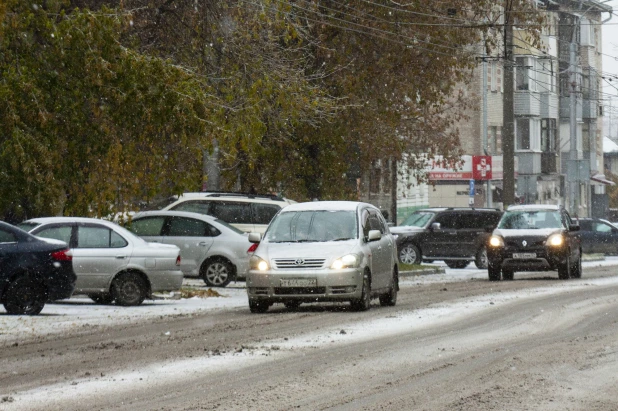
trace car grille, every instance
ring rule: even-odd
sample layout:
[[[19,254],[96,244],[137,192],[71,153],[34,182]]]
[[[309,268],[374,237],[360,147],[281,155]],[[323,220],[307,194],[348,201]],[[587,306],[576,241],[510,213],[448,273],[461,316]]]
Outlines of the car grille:
[[[274,294],[279,295],[295,295],[316,294],[326,294],[326,287],[275,287],[274,290]]]
[[[543,237],[522,236],[520,237],[512,237],[505,239],[506,247],[510,249],[522,250],[523,251],[528,250],[532,251],[540,248],[544,248],[547,237],[543,236]],[[526,241],[527,245],[523,247],[523,241]]]
[[[324,265],[325,259],[307,258],[287,258],[283,259],[274,259],[275,264],[277,268],[293,269],[312,268],[320,268]]]

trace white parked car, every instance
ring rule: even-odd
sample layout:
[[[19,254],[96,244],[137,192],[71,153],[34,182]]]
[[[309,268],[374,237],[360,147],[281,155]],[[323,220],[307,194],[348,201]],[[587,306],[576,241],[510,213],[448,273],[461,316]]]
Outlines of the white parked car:
[[[248,250],[252,245],[248,240],[247,234],[219,219],[212,216],[190,212],[172,211],[148,211],[136,214],[132,220],[129,229],[147,241],[176,245],[180,248],[182,261],[181,268],[185,276],[200,276],[208,286],[225,287],[231,281],[238,278],[245,279],[248,268],[249,258]]]
[[[380,210],[368,203],[340,201],[321,201],[293,204],[283,209],[272,221],[263,237],[258,233],[250,233],[249,240],[259,244],[250,260],[250,269],[247,276],[247,288],[250,311],[256,313],[264,312],[274,303],[279,302],[292,309],[304,302],[329,301],[349,301],[354,310],[362,311],[369,309],[371,298],[379,298],[381,305],[391,306],[396,304],[398,288],[398,269],[395,239],[389,230]]]
[[[74,217],[47,217],[27,220],[17,226],[39,237],[62,240],[68,244],[73,256],[73,267],[77,277],[74,294],[86,294],[96,303],[114,303],[125,306],[139,305],[154,292],[171,291],[179,290],[182,285],[183,275],[180,266],[181,261],[179,248],[172,245],[149,243],[115,223],[99,219]]]

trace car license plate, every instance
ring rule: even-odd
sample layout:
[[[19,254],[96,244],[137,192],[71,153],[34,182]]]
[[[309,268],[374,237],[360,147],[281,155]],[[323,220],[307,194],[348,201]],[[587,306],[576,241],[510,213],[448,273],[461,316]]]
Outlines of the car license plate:
[[[513,253],[513,258],[516,259],[533,259],[537,257],[536,253]]]
[[[280,282],[280,286],[283,287],[316,287],[317,285],[317,280],[315,279],[281,279]]]

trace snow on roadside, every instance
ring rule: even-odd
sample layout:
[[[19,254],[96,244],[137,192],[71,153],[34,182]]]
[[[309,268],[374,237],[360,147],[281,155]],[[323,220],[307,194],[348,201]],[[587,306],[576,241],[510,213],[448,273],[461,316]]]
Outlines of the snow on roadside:
[[[607,277],[581,281],[563,282],[551,287],[542,287],[505,293],[498,293],[463,299],[453,302],[437,304],[428,308],[412,311],[386,312],[381,316],[370,321],[339,325],[331,329],[308,333],[293,337],[259,342],[256,347],[215,355],[210,353],[201,357],[155,363],[139,370],[123,371],[99,377],[88,377],[14,393],[0,392],[0,395],[11,397],[11,401],[3,404],[3,410],[56,409],[77,396],[86,396],[91,399],[104,398],[111,395],[127,394],[135,390],[156,390],[171,382],[181,382],[228,369],[245,367],[287,356],[304,349],[319,349],[336,344],[349,344],[373,339],[377,335],[384,337],[393,336],[433,326],[449,323],[485,310],[492,309],[515,300],[532,299],[569,292],[580,289],[618,284],[618,277]]]

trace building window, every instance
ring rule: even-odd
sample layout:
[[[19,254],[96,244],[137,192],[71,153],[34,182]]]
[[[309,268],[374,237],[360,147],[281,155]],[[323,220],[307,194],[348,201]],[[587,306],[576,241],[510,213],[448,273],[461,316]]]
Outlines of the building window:
[[[546,59],[538,61],[538,87],[539,91],[545,92],[549,92],[556,93],[556,77],[554,71],[554,62],[550,59]]]
[[[536,91],[536,75],[537,71],[535,67],[535,59],[527,57],[516,57],[516,74],[515,78],[516,82],[516,89],[521,91],[522,90],[527,90]]]
[[[556,119],[541,119],[541,150],[544,152],[556,152]]]
[[[489,126],[488,129],[488,153],[486,154],[492,155],[496,155],[497,153],[497,141],[498,137],[497,132],[498,127],[496,126]]]
[[[587,121],[582,124],[582,147],[583,151],[590,151],[590,125]]]
[[[540,150],[540,120],[531,118],[518,118],[515,123],[516,143],[516,150]]]

